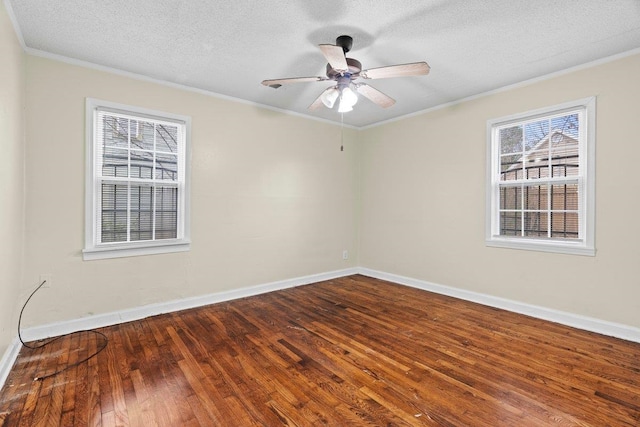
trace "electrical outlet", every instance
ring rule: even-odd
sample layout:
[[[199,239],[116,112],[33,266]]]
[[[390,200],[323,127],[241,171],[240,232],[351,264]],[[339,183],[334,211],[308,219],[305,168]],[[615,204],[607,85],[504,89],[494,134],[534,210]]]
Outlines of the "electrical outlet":
[[[50,274],[41,274],[39,283],[41,283],[44,281],[46,281],[42,287],[45,288],[50,288],[52,285],[52,274],[48,273]]]
[[[343,256],[342,254],[343,260],[347,260],[349,257],[348,250],[343,250]]]

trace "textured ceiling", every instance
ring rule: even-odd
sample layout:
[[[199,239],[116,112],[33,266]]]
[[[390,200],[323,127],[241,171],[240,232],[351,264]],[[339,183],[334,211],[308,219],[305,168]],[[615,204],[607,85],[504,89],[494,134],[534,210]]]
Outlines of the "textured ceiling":
[[[391,108],[383,109],[362,98],[352,111],[344,115],[345,123],[359,128],[635,49],[640,47],[640,0],[427,0],[417,1],[311,0],[269,1],[244,0],[224,1],[200,0],[5,0],[29,52],[41,51],[212,92],[264,105],[339,122],[339,112],[324,108],[311,112],[306,109],[331,82],[300,83],[273,89],[259,84],[264,79],[324,75],[326,61],[316,45],[325,43],[334,44],[337,36],[347,33],[355,39],[349,56],[360,60],[364,69],[409,62],[427,61],[431,67],[430,75],[366,81],[398,101]]]

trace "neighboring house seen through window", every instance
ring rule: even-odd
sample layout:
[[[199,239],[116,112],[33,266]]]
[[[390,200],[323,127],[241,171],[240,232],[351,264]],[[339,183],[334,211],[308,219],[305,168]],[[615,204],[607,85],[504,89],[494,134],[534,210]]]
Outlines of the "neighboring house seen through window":
[[[591,255],[595,255],[594,240],[594,175],[595,97],[584,100],[495,120],[488,121],[488,144],[487,245],[494,246]]]
[[[188,216],[187,147],[190,121],[188,117],[153,111],[91,99],[87,99],[87,140],[86,239],[84,259],[107,258],[189,250]]]

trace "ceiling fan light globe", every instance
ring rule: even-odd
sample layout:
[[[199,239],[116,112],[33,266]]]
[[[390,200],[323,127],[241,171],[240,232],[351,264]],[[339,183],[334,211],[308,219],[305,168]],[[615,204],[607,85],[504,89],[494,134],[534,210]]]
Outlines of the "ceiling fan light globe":
[[[328,88],[321,96],[321,100],[326,107],[330,109],[333,108],[334,105],[339,95],[338,89],[334,88]]]
[[[343,100],[341,100],[339,104],[338,111],[339,113],[343,113],[352,111],[353,110],[353,106]]]
[[[342,90],[341,101],[341,105],[346,104],[352,107],[357,103],[358,99],[357,95],[351,88],[347,87]]]

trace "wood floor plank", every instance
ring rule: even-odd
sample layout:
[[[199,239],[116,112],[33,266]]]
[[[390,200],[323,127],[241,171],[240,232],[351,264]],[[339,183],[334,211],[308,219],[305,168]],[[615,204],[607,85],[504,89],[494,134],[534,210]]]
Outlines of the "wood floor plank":
[[[125,390],[119,370],[120,361],[123,357],[115,357],[116,351],[120,350],[117,339],[114,339],[118,336],[117,331],[110,335],[110,343],[104,351],[107,359],[107,367],[108,375],[113,401],[112,412],[115,425],[119,427],[129,425],[130,421],[127,404],[127,398],[125,395]]]
[[[105,350],[85,363],[39,382],[32,379],[57,371],[97,351],[103,339],[89,332],[64,337],[42,350],[22,349],[0,395],[0,426],[206,426],[428,426],[473,427],[528,426],[640,427],[640,345],[360,275],[356,275],[145,319],[101,329],[110,341]]]
[[[87,386],[85,387],[88,391],[86,406],[80,408],[80,410],[76,409],[76,415],[74,418],[74,425],[79,426],[102,426],[102,414],[105,413],[105,401],[110,400],[110,395],[103,393],[106,391],[100,388],[100,384],[106,382],[100,380],[100,366],[104,366],[104,360],[105,354],[102,352],[95,357],[90,359],[86,363],[87,370],[86,375]],[[90,336],[88,339],[87,355],[96,353],[99,345],[97,336]]]
[[[82,379],[86,368],[86,364],[81,364],[81,366],[72,367],[63,372],[65,376],[64,383],[63,399],[61,419],[60,425],[67,426],[73,426],[76,406],[82,406],[75,400],[85,398],[87,390],[83,390],[81,384],[87,384]],[[71,334],[69,344],[69,350],[68,366],[76,364],[80,359],[82,353],[81,342],[84,338],[77,334]],[[62,365],[61,369],[66,368]]]
[[[176,358],[166,356],[172,353],[172,349],[165,337],[160,331],[161,324],[165,324],[156,317],[139,322],[144,326],[144,330],[138,332],[145,355],[144,363],[135,363],[140,375],[140,380],[144,382],[149,397],[152,401],[153,410],[159,426],[168,425],[187,425],[197,421],[186,397],[194,392],[187,384],[178,367],[178,362]]]
[[[230,419],[231,415],[225,416],[223,412],[226,408],[220,408],[224,406],[223,400],[216,388],[211,386],[211,383],[201,368],[198,362],[189,351],[179,335],[177,333],[174,328],[168,327],[167,329],[175,346],[181,349],[184,359],[178,361],[178,365],[186,380],[193,390],[199,401],[201,406],[208,415],[210,424],[222,423],[224,419]],[[214,401],[211,396],[220,397]]]

